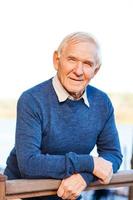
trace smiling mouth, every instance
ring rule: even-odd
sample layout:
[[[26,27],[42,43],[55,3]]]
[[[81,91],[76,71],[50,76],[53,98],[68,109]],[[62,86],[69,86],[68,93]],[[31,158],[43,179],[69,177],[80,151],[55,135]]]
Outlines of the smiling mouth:
[[[82,79],[78,79],[70,78],[71,80],[76,81],[80,81],[80,82],[84,80]]]

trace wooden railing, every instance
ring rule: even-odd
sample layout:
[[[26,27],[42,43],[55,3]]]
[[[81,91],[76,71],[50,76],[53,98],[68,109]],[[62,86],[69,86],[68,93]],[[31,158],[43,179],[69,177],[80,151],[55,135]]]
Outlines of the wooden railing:
[[[27,179],[11,180],[7,180],[5,175],[0,174],[0,200],[11,199],[23,198],[32,197],[43,196],[52,195],[56,194],[56,192],[60,184],[61,180],[47,179]],[[112,179],[110,183],[106,185],[100,184],[98,181],[90,184],[89,187],[86,188],[86,192],[88,190],[93,190],[109,188],[122,187],[129,186],[133,186],[133,170],[126,170],[124,171],[120,171],[113,175]],[[133,197],[131,198],[132,200],[133,198]]]

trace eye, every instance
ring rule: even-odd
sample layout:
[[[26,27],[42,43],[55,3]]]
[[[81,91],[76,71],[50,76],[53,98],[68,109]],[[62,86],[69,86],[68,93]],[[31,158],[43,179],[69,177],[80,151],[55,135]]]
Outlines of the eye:
[[[73,61],[74,62],[78,60],[74,57],[70,56],[69,58],[68,56],[68,61]]]
[[[93,63],[89,61],[86,61],[82,63],[84,64],[84,65],[88,67],[93,67]]]

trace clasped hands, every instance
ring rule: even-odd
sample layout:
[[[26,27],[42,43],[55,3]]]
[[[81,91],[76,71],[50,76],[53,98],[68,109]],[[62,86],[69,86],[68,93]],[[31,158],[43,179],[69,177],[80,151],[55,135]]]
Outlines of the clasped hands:
[[[87,185],[85,181],[81,175],[77,173],[78,174],[73,174],[73,175],[67,178],[62,180],[57,192],[57,195],[63,199],[75,200],[81,193],[86,187]],[[99,178],[99,181],[103,184],[108,184],[110,181],[112,177],[113,173],[112,164],[111,162],[106,160],[101,157],[93,157],[94,162],[94,166],[93,175],[94,175]]]

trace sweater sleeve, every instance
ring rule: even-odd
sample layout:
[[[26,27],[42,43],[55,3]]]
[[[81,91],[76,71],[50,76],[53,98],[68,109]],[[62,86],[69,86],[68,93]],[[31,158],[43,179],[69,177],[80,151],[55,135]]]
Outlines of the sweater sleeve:
[[[20,98],[18,102],[17,109],[17,114],[16,137],[16,145],[15,143],[18,165],[19,169],[22,177],[27,178],[53,178],[60,179],[68,177],[75,173],[84,172],[92,172],[94,165],[92,156],[88,155],[89,154],[83,155],[79,155],[73,152],[66,153],[65,155],[60,155],[42,154],[41,148],[42,136],[41,110],[39,107],[38,103],[31,94],[24,93]]]
[[[113,171],[114,173],[118,170],[120,166],[122,161],[122,157],[120,145],[117,128],[116,128],[114,116],[114,110],[112,105],[109,99],[108,100],[108,117],[105,123],[104,127],[99,136],[97,142],[97,150],[100,157],[102,157],[107,160],[111,162],[112,162],[113,166]]]
[[[91,173],[82,172],[81,174],[80,172],[80,174],[85,181],[87,185],[88,187],[89,185],[89,184],[99,179]]]

